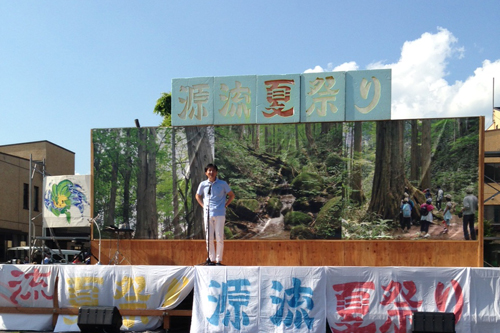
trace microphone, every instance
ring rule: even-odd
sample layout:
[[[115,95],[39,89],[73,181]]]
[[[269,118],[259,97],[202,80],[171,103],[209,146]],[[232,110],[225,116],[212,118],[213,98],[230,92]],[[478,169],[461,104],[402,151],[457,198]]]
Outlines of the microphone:
[[[209,187],[208,194],[209,195],[211,195],[212,183]]]

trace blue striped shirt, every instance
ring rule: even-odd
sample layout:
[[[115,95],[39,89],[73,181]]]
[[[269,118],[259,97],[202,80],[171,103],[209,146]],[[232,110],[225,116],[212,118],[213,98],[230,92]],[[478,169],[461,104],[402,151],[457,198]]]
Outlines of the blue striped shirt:
[[[224,181],[217,178],[213,183],[208,180],[202,181],[199,185],[197,192],[197,194],[203,197],[204,209],[209,208],[209,216],[225,216],[226,208],[225,209],[226,199],[227,194],[232,191],[231,190],[228,184]]]

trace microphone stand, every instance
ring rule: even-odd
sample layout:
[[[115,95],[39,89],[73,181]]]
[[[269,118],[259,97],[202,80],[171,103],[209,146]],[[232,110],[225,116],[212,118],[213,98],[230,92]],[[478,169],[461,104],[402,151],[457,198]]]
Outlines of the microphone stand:
[[[208,196],[208,201],[206,209],[206,240],[207,254],[207,258],[205,262],[201,265],[213,265],[213,264],[210,259],[209,254],[210,237],[209,232],[210,231],[209,227],[210,219],[210,215],[209,211],[211,195],[211,191],[213,183],[209,185]]]

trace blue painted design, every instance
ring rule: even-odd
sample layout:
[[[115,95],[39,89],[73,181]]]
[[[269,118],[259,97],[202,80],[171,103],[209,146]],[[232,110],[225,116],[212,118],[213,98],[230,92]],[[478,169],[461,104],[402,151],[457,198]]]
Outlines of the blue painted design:
[[[44,197],[44,201],[45,207],[55,215],[55,216],[66,215],[67,224],[71,224],[71,214],[70,210],[72,206],[77,207],[83,217],[84,210],[89,204],[83,191],[82,186],[67,179],[65,179],[57,184],[53,184],[51,189],[46,190]]]
[[[272,304],[278,305],[276,312],[270,319],[275,326],[279,326],[282,324],[286,327],[291,327],[292,325],[299,330],[304,323],[308,329],[312,328],[314,321],[314,317],[309,317],[309,313],[314,307],[314,303],[312,299],[313,293],[312,288],[301,286],[301,280],[297,278],[292,278],[292,287],[284,290],[284,295],[282,295],[283,285],[278,281],[272,281],[272,289],[277,291],[280,295],[276,296],[272,295],[270,296]],[[285,307],[286,309],[286,316],[285,313]]]
[[[207,319],[210,324],[215,326],[219,326],[220,317],[223,316],[221,321],[224,326],[228,327],[230,323],[237,330],[241,330],[242,326],[247,326],[250,324],[250,320],[247,314],[243,310],[245,306],[248,306],[250,297],[250,292],[244,288],[250,286],[250,283],[248,279],[236,279],[220,283],[211,279],[208,287],[215,289],[213,294],[208,296],[208,301],[217,304],[214,313],[209,317]]]

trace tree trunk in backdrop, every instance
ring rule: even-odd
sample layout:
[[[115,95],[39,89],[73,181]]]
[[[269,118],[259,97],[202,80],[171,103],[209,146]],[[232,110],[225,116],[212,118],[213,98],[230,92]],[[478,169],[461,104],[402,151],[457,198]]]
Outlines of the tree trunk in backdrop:
[[[369,206],[369,211],[374,213],[384,219],[396,219],[399,215],[400,202],[403,194],[405,181],[404,175],[403,152],[403,141],[404,121],[385,121],[376,123],[376,148],[375,169],[373,182],[372,197]]]
[[[351,178],[352,182],[351,184],[352,190],[351,199],[358,204],[362,204],[366,198],[363,191],[362,186],[362,170],[361,166],[360,161],[362,157],[362,122],[354,122],[354,143],[353,147],[354,151],[352,166],[352,174]]]
[[[422,122],[421,150],[421,161],[422,173],[420,186],[421,190],[428,188],[430,188],[431,184],[431,174],[430,170],[431,160],[431,119],[423,119]]]
[[[213,163],[214,159],[209,137],[208,127],[190,126],[185,128],[187,142],[190,167],[189,168],[190,172],[191,194],[192,209],[193,213],[188,226],[188,238],[204,239],[205,235],[205,231],[203,219],[203,210],[196,200],[195,195],[200,182],[206,179],[205,171],[204,170],[207,164]]]
[[[156,205],[156,132],[155,128],[138,128],[138,156],[139,166],[137,178],[137,223],[134,237],[138,239],[158,239],[158,225]]]
[[[420,176],[420,147],[418,137],[419,137],[418,120],[411,120],[411,148],[410,153],[411,151],[410,172],[410,181],[414,186],[419,184]]]

